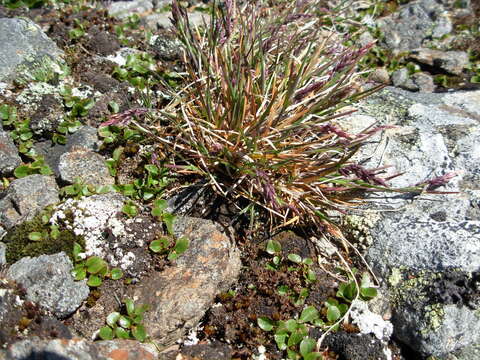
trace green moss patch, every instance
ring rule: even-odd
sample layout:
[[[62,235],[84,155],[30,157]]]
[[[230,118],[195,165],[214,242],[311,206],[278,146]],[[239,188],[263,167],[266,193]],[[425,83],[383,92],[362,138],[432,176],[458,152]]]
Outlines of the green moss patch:
[[[7,263],[11,264],[27,256],[34,257],[42,255],[48,255],[58,253],[63,251],[73,260],[73,248],[75,241],[84,247],[84,241],[83,237],[76,235],[71,231],[66,229],[60,229],[53,235],[49,224],[44,222],[45,214],[39,214],[32,220],[15,227],[9,231],[2,241],[6,244],[6,255]],[[40,240],[35,241],[31,240],[31,233],[42,233],[43,235]]]

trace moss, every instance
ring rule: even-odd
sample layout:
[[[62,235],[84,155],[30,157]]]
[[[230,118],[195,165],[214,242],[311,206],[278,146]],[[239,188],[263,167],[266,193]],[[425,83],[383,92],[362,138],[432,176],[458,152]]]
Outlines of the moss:
[[[27,256],[34,257],[42,255],[48,255],[57,253],[64,251],[70,258],[73,263],[73,248],[75,241],[83,247],[85,244],[83,237],[74,234],[71,230],[61,229],[57,238],[53,239],[50,235],[39,241],[31,241],[28,236],[32,232],[43,232],[50,233],[50,226],[42,221],[42,216],[46,215],[41,213],[33,219],[11,229],[5,236],[3,241],[6,245],[6,255],[7,263],[11,264]]]

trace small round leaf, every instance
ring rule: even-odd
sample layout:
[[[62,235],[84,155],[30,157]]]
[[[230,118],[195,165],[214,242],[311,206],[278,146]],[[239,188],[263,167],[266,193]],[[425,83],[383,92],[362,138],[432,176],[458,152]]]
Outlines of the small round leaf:
[[[102,340],[111,340],[114,338],[114,334],[112,328],[109,327],[109,326],[105,326],[101,328],[99,332],[99,335]]]
[[[267,317],[259,317],[257,320],[258,325],[261,329],[265,331],[269,331],[273,330],[274,324],[274,322],[270,319]]]

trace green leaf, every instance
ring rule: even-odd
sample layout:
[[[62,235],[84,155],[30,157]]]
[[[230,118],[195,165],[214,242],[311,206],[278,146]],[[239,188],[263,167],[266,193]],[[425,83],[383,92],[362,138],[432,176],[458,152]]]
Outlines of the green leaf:
[[[267,242],[267,246],[266,249],[267,253],[271,254],[271,255],[280,253],[281,251],[281,245],[278,241],[274,240],[270,240]]]
[[[176,219],[176,216],[172,214],[168,213],[163,213],[162,215],[162,219],[165,224],[167,228],[168,233],[171,235],[173,235],[173,225]]]
[[[91,275],[88,280],[87,283],[88,286],[93,287],[97,287],[101,285],[102,284],[102,280],[99,276],[93,275]]]
[[[32,232],[28,234],[28,236],[29,240],[34,241],[40,241],[44,238],[43,237],[41,232]]]
[[[107,316],[106,321],[109,326],[113,328],[114,327],[115,327],[121,315],[119,312],[112,312]]]
[[[129,339],[130,337],[130,332],[121,327],[117,327],[116,329],[115,327],[115,334],[117,338],[122,339]]]
[[[145,312],[149,310],[150,306],[148,304],[144,304],[140,306],[136,306],[134,312],[135,315],[141,315]]]
[[[164,237],[165,238],[162,238],[152,241],[149,246],[150,250],[156,253],[162,252],[162,251],[166,250],[170,246],[170,242],[169,239]]]
[[[99,273],[107,267],[107,265],[105,261],[101,258],[97,256],[92,256],[87,259],[85,264],[87,268],[87,271],[91,274],[95,274]]]
[[[309,258],[305,258],[305,260],[304,258],[302,262],[304,263],[304,264],[309,266],[313,264],[313,260]]]
[[[177,259],[179,256],[176,252],[172,251],[168,254],[167,258],[169,261],[173,261]]]
[[[3,105],[0,105],[0,118],[3,120],[7,120],[9,117],[10,112],[9,110],[9,106],[5,104],[1,104]]]
[[[273,330],[274,324],[274,322],[270,319],[267,317],[260,317],[258,318],[257,319],[257,323],[260,328],[265,331],[269,331]]]
[[[146,340],[147,336],[145,327],[142,325],[140,324],[132,328],[132,334],[137,341],[143,342]]]
[[[60,231],[57,225],[51,225],[50,228],[50,235],[52,238],[53,239],[57,240],[60,234]]]
[[[304,333],[300,331],[295,331],[295,332],[291,334],[289,338],[287,343],[288,347],[291,347],[300,343],[304,337]]]
[[[303,323],[310,322],[311,322],[319,317],[319,314],[317,309],[313,306],[307,306],[302,312],[300,316],[299,321]]]
[[[114,334],[112,328],[109,327],[109,326],[105,326],[101,328],[99,332],[99,335],[102,340],[111,340],[114,338]]]
[[[313,351],[316,345],[316,341],[308,337],[305,337],[301,342],[299,347],[300,353],[304,358],[305,356]]]
[[[81,245],[76,242],[75,241],[73,248],[73,255],[75,260],[80,260],[79,255],[81,252],[82,254],[82,249]]]
[[[123,277],[123,273],[121,269],[117,268],[113,268],[110,273],[112,281],[113,280],[118,280],[122,278]]]
[[[308,269],[306,276],[307,280],[311,281],[312,282],[317,280],[316,275],[314,271],[310,269]]]
[[[286,285],[282,285],[277,288],[277,290],[279,295],[283,296],[288,294],[290,290],[290,288]]]
[[[299,358],[299,354],[296,352],[290,349],[287,349],[287,355],[288,359],[293,360],[298,360]]]
[[[290,319],[286,321],[284,325],[287,330],[291,333],[293,333],[296,329],[297,331],[298,325],[297,321],[293,319]]]
[[[370,300],[376,297],[377,295],[377,289],[375,288],[368,287],[366,288],[361,288],[360,290],[360,294],[362,298],[366,300]]]
[[[31,169],[28,165],[20,165],[14,170],[14,174],[16,178],[22,178],[32,174],[32,170]]]
[[[162,199],[158,199],[153,202],[153,206],[163,211],[168,207],[168,203],[167,200]]]
[[[295,254],[289,254],[288,257],[289,260],[295,263],[299,264],[302,262],[302,258],[299,255]]]
[[[286,341],[288,337],[288,334],[275,334],[274,337],[274,339],[276,343],[279,350],[285,350],[287,347]]]
[[[130,317],[134,312],[135,308],[134,302],[130,299],[125,299],[124,302],[126,307],[127,313]]]
[[[132,322],[131,321],[128,317],[121,315],[118,320],[118,324],[122,327],[126,329],[130,328]]]
[[[311,360],[322,359],[322,357],[321,353],[316,352],[312,352],[303,356],[303,360]]]
[[[173,250],[175,251],[177,255],[181,255],[182,254],[188,249],[189,245],[189,239],[185,237],[181,237],[181,238],[177,240]]]
[[[272,261],[274,261],[272,262],[276,265],[280,265],[279,264],[281,260],[280,256],[274,256]]]
[[[137,215],[137,209],[135,205],[133,204],[125,204],[122,208],[122,212],[131,217],[133,217]]]
[[[329,306],[327,310],[327,320],[330,322],[334,322],[338,320],[341,316],[341,313],[337,306]]]
[[[74,278],[74,280],[79,281],[85,279],[87,275],[86,269],[84,268],[78,268],[80,269],[76,269],[72,270],[72,275]]]

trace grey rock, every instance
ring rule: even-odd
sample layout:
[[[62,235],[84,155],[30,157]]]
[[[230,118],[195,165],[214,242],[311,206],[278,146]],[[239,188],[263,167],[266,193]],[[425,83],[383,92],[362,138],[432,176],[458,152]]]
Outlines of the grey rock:
[[[432,76],[426,73],[420,72],[419,72],[412,75],[411,79],[418,89],[418,91],[425,93],[430,93],[434,92],[435,88],[435,86],[434,81]]]
[[[98,137],[96,128],[89,126],[82,126],[79,130],[74,133],[67,136],[67,141],[65,145],[52,143],[50,140],[36,143],[34,146],[36,152],[44,157],[45,161],[53,171],[56,177],[60,177],[59,165],[60,157],[64,154],[79,148],[98,152],[101,142]]]
[[[56,96],[52,94],[46,94],[42,96],[42,97],[34,113],[31,115],[30,128],[35,134],[40,135],[47,133],[50,133],[56,130],[56,129],[63,120],[64,117],[63,104],[60,99]]]
[[[370,77],[370,79],[376,82],[381,83],[387,85],[391,84],[391,81],[390,76],[388,72],[385,68],[378,68],[374,70]]]
[[[0,176],[7,176],[11,174],[15,168],[21,164],[21,159],[18,153],[18,150],[15,145],[8,133],[0,130]]]
[[[405,51],[415,49],[421,47],[424,41],[432,37],[440,37],[451,32],[453,28],[451,21],[445,12],[446,10],[444,2],[440,0],[419,0],[400,6],[399,10],[390,15],[378,20],[377,24],[384,34],[384,38],[381,43],[381,45],[395,52]]]
[[[416,86],[414,82],[410,78],[408,69],[404,68],[394,71],[391,75],[391,79],[394,86],[409,90],[415,91],[418,90],[418,86]]]
[[[0,266],[6,264],[6,244],[2,242],[0,242]]]
[[[469,63],[469,58],[467,53],[463,51],[442,51],[422,48],[412,51],[409,57],[421,63],[436,67],[449,73],[455,75],[461,75],[463,71]]]
[[[373,238],[377,240],[368,253],[371,260],[375,265],[375,269],[384,276],[388,276],[393,268],[406,267],[410,269],[426,269],[438,271],[444,271],[450,268],[456,268],[471,272],[477,270],[480,263],[480,221],[444,221],[436,222],[430,217],[421,216],[421,210],[410,207],[411,214],[404,213],[386,216],[379,222],[372,231]],[[388,232],[388,239],[385,238]]]
[[[241,266],[239,253],[235,246],[216,224],[208,220],[185,217],[179,217],[175,223],[174,233],[176,237],[185,236],[191,240],[188,250],[177,259],[174,266],[169,267],[162,272],[141,281],[132,291],[132,295],[140,303],[151,305],[151,310],[145,313],[145,324],[147,331],[155,341],[162,345],[170,345],[183,336],[188,330],[197,325],[217,294],[228,289],[237,279]]]
[[[424,355],[443,356],[451,352],[456,351],[479,341],[480,341],[480,318],[475,311],[464,306],[450,305],[435,305],[431,306],[424,304],[420,306],[407,303],[396,308],[392,321],[395,327],[395,334],[398,339]]]
[[[25,221],[29,221],[45,207],[59,202],[58,187],[55,181],[52,177],[35,174],[19,179],[14,180],[7,189],[4,196],[0,201],[0,224],[7,230]]]
[[[20,341],[13,344],[7,349],[4,360],[44,359],[49,360],[65,359],[72,360],[108,360],[107,358],[100,355],[97,350],[94,344],[84,339],[56,339],[52,340],[42,339],[38,337],[31,337],[31,338]]]
[[[120,19],[124,19],[133,14],[134,13],[143,13],[149,11],[153,9],[153,5],[152,1],[148,0],[136,0],[132,1],[118,1],[110,3],[107,9],[108,9],[109,15]]]
[[[169,60],[169,61],[181,58],[182,50],[182,45],[180,41],[175,37],[162,34],[162,35],[157,38],[152,46],[152,49],[158,57],[165,60]]]
[[[82,126],[79,130],[67,137],[67,149],[71,150],[74,147],[79,147],[90,150],[94,151],[98,151],[102,142],[98,137],[98,133],[96,128],[91,126]]]
[[[343,359],[356,360],[364,360],[367,353],[369,358],[379,360],[386,360],[388,359],[385,345],[379,340],[370,335],[360,334],[352,334],[339,331],[340,332],[334,332],[328,335],[322,344],[337,354]]]
[[[38,25],[26,18],[0,18],[0,81],[10,81],[16,79],[17,81],[21,78],[28,80],[32,79],[41,72],[46,73],[58,71],[58,64],[64,62],[61,58],[63,53],[52,40],[47,37]]]
[[[142,20],[146,27],[150,28],[155,30],[161,28],[170,28],[172,25],[170,19],[171,15],[168,11],[163,13],[155,13],[145,16]],[[209,24],[209,18],[207,14],[195,11],[188,14],[190,24],[193,26],[200,26],[205,23]]]
[[[58,169],[62,180],[71,184],[78,180],[85,184],[90,184],[95,186],[108,185],[114,185],[114,180],[109,171],[102,156],[92,151],[81,148],[73,148],[70,152],[62,154],[59,160]]]
[[[26,289],[26,297],[27,299],[40,305],[58,317],[63,318],[73,313],[89,295],[89,289],[85,281],[74,281],[70,271],[73,269],[72,263],[65,253],[61,253],[52,255],[43,255],[35,258],[27,257],[23,258],[15,263],[8,269],[7,276],[19,283]]]
[[[377,212],[368,233],[374,241],[367,253],[367,260],[381,278],[388,282],[389,290],[397,295],[392,295],[394,335],[416,351],[424,355],[442,356],[480,342],[480,322],[476,311],[463,303],[453,305],[451,301],[439,299],[430,289],[454,269],[470,276],[480,268],[480,213],[474,209],[480,198],[480,139],[480,91],[463,92],[439,94],[413,93],[394,88],[388,88],[360,105],[365,122],[373,120],[386,121],[386,114],[396,127],[386,132],[362,150],[364,155],[369,154],[370,160],[365,166],[391,165],[385,176],[399,172],[405,174],[390,181],[394,187],[402,187],[414,185],[451,172],[458,173],[441,190],[459,192],[447,195],[424,195],[422,199],[411,201],[405,196],[372,196],[383,210]],[[433,274],[429,280],[413,282],[423,273]],[[466,285],[455,285],[461,293]],[[411,281],[407,274],[414,274]]]

